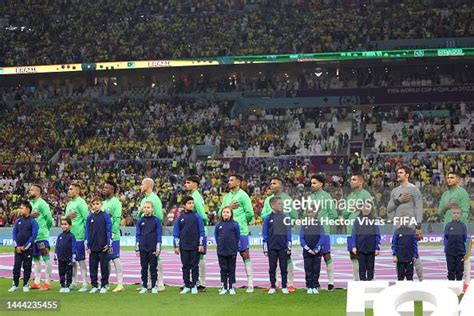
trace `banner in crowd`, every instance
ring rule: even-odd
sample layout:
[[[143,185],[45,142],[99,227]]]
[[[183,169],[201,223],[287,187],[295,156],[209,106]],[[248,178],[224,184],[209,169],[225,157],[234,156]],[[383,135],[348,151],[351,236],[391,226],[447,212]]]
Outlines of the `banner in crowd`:
[[[317,166],[317,170],[307,170],[312,173],[324,171],[329,172],[344,171],[347,163],[347,155],[330,155],[308,156],[292,156],[261,157],[230,158],[224,159],[223,160],[229,160],[230,170],[239,170],[241,165],[244,165],[252,169],[259,170],[263,165],[265,168],[272,167],[272,168],[277,167],[278,170],[285,169],[290,169],[297,165],[302,165],[306,164],[309,166]]]
[[[295,97],[331,98],[338,97],[339,106],[347,106],[371,104],[397,104],[420,103],[425,103],[427,99],[431,102],[457,102],[474,100],[474,85],[465,85],[461,86],[441,86],[419,87],[366,88],[318,90],[298,90]]]

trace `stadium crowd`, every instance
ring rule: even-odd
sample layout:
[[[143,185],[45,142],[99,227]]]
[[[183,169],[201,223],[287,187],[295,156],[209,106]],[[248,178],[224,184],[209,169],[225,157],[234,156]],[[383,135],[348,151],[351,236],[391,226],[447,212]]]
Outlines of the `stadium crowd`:
[[[469,150],[474,143],[472,130],[459,126],[459,117],[469,118],[472,111],[471,106],[450,104],[419,106],[415,112],[408,107],[395,108],[375,107],[372,112],[354,116],[351,108],[327,109],[268,109],[246,110],[236,117],[230,115],[233,104],[227,101],[210,101],[177,99],[166,101],[149,98],[144,102],[123,98],[111,103],[102,103],[92,98],[46,106],[23,104],[1,110],[0,141],[2,148],[0,155],[1,172],[0,225],[12,224],[12,211],[20,197],[25,193],[25,185],[39,181],[44,185],[58,221],[64,209],[67,187],[71,182],[80,180],[90,195],[98,192],[103,180],[114,179],[121,187],[121,199],[124,204],[123,226],[132,225],[137,211],[140,181],[145,177],[156,179],[157,192],[163,201],[167,215],[167,224],[171,224],[178,213],[178,206],[182,195],[182,185],[185,175],[198,174],[203,178],[201,187],[212,224],[216,217],[217,206],[226,187],[225,179],[231,169],[229,159],[215,160],[190,159],[193,144],[216,145],[220,154],[229,148],[249,154],[249,149],[266,152],[268,156],[315,154],[334,154],[340,148],[348,148],[351,133],[337,133],[335,127],[339,122],[353,118],[358,121],[377,124],[383,132],[391,124],[398,124],[392,137],[379,146],[374,146],[374,132],[365,132],[366,144],[377,147],[381,153],[395,151],[407,152],[448,150],[455,148]],[[474,167],[472,153],[436,155],[419,154],[410,159],[397,153],[387,155],[355,156],[335,174],[328,174],[327,190],[339,198],[347,193],[347,176],[354,171],[362,171],[366,174],[368,189],[374,195],[379,215],[384,216],[389,193],[396,183],[395,167],[403,163],[414,167],[413,181],[423,190],[426,210],[432,209],[445,185],[445,175],[450,170],[458,171],[466,180],[468,188],[473,189]],[[268,178],[276,174],[284,177],[290,193],[297,199],[308,192],[309,175],[320,171],[308,161],[296,161],[291,167],[278,165],[263,160],[257,167],[242,166],[238,172],[243,174],[254,205],[256,225],[261,223],[259,216],[268,187]],[[447,116],[437,118],[414,115],[416,111],[444,111]],[[60,148],[68,148],[56,162],[47,163]],[[428,212],[426,220],[438,221],[436,214]],[[16,163],[16,168],[9,168],[7,163]],[[290,137],[299,134],[298,141]],[[259,169],[259,175],[255,175],[255,168]]]
[[[18,105],[14,107],[5,107],[0,115],[2,122],[0,129],[0,144],[2,148],[0,155],[0,162],[37,162],[49,160],[59,148],[73,148],[72,159],[82,161],[99,161],[159,159],[166,158],[187,160],[191,154],[192,146],[198,144],[216,146],[219,153],[228,148],[238,151],[246,150],[252,146],[257,146],[261,151],[282,154],[295,154],[297,149],[312,146],[314,153],[325,151],[333,151],[342,146],[348,147],[349,135],[335,135],[335,128],[322,116],[322,110],[286,111],[268,109],[264,111],[246,113],[242,116],[231,118],[230,113],[232,102],[224,101],[181,100],[164,101],[150,98],[144,102],[122,99],[109,104],[84,99],[76,101],[68,101],[52,106],[40,106]],[[322,135],[306,132],[301,135],[301,142],[293,144],[286,136],[291,129],[303,130],[307,121],[315,122],[315,126],[321,125]],[[285,119],[274,125],[272,120],[264,120],[266,116],[279,117],[281,112]],[[332,136],[338,136],[338,144],[329,141]],[[341,118],[346,117],[347,110],[341,111]],[[254,115],[256,120],[248,120],[248,115]],[[26,130],[23,126],[30,126]]]
[[[376,148],[380,153],[385,152],[413,152],[459,150],[474,150],[474,110],[471,104],[460,103],[460,104],[445,103],[437,105],[419,105],[414,109],[407,106],[392,108],[378,108],[368,115],[367,122],[378,124],[379,132],[386,131],[391,133],[390,139],[385,139],[376,145],[374,131],[365,133],[365,137],[366,145]]]
[[[0,41],[4,44],[0,48],[0,66],[54,64],[78,62],[156,59],[172,59],[213,56],[315,52],[346,51],[378,48],[372,41],[382,40],[467,37],[474,35],[473,8],[468,0],[442,1],[428,1],[429,3],[411,0],[395,1],[363,1],[358,5],[351,1],[321,0],[297,1],[275,0],[249,1],[175,1],[142,0],[132,2],[123,0],[111,2],[101,0],[90,3],[81,1],[44,1],[40,3],[21,2],[9,0],[0,7]],[[347,10],[347,5],[352,5],[351,10]]]

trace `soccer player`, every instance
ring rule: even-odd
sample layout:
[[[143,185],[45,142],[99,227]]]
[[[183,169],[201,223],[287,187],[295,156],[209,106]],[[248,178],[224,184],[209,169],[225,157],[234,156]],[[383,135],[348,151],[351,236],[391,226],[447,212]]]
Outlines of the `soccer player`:
[[[34,265],[34,271],[35,275],[34,282],[30,287],[30,289],[50,290],[50,281],[52,270],[52,263],[50,259],[50,247],[49,242],[50,232],[53,222],[52,213],[49,205],[42,197],[43,191],[41,186],[37,184],[33,184],[30,188],[28,195],[32,209],[31,215],[36,221],[38,225],[38,232],[32,252]],[[46,265],[45,281],[44,285],[40,288],[41,276],[41,257]]]
[[[120,226],[122,218],[122,205],[118,198],[115,195],[118,189],[116,184],[112,181],[109,180],[105,182],[103,190],[103,195],[105,199],[102,205],[101,210],[105,212],[110,216],[112,223],[112,247],[109,251],[109,271],[111,271],[112,262],[115,268],[117,279],[117,286],[112,292],[120,292],[124,291],[123,282],[123,272],[120,257]]]
[[[254,217],[253,205],[250,198],[246,192],[240,188],[243,178],[237,174],[233,174],[229,177],[228,184],[228,188],[230,192],[226,194],[223,198],[218,214],[221,218],[222,214],[222,208],[229,207],[233,210],[234,220],[239,224],[240,230],[240,245],[239,252],[244,262],[247,279],[247,293],[251,293],[254,291],[253,280],[253,272],[249,249],[249,232],[248,225]]]
[[[157,275],[157,259],[161,252],[162,230],[162,223],[157,217],[153,215],[154,204],[150,201],[144,203],[142,210],[143,212],[143,216],[137,220],[136,229],[136,253],[139,258],[140,256],[141,274],[143,285],[139,293],[142,294],[147,293],[148,281],[148,274],[150,274],[152,293],[157,295],[158,291],[156,287]]]
[[[32,209],[30,204],[27,200],[21,203],[20,216],[15,222],[13,229],[13,239],[15,247],[15,252],[13,272],[13,286],[7,291],[13,292],[18,289],[21,270],[23,265],[23,292],[28,292],[29,290],[28,283],[31,275],[32,257],[32,249],[38,233],[38,226],[36,220],[30,216]]]
[[[86,220],[85,239],[86,237],[85,244],[86,250],[89,255],[89,266],[92,288],[89,293],[95,294],[98,290],[98,268],[100,263],[101,277],[101,286],[100,293],[102,294],[107,293],[108,289],[110,269],[109,268],[109,251],[112,246],[112,221],[110,217],[106,212],[102,211],[102,200],[98,197],[92,198],[92,211]]]
[[[203,221],[205,227],[204,248],[204,252],[200,254],[199,267],[199,272],[198,291],[205,291],[206,287],[206,268],[205,255],[207,251],[207,237],[208,233],[207,229],[208,221],[208,216],[205,210],[205,205],[204,200],[198,188],[199,188],[200,180],[198,176],[193,175],[186,178],[184,186],[187,194],[193,197],[194,203],[194,211],[200,216]]]
[[[311,207],[316,208],[317,216],[318,221],[324,226],[324,233],[322,247],[322,253],[327,268],[328,280],[328,291],[334,291],[334,265],[331,258],[330,235],[330,226],[321,220],[332,220],[337,219],[338,216],[336,206],[330,194],[323,190],[325,183],[325,179],[323,175],[318,174],[311,177],[311,187],[312,193],[310,197]]]
[[[159,197],[154,191],[154,180],[150,178],[146,178],[142,180],[140,188],[141,192],[144,196],[140,203],[140,207],[136,218],[140,219],[143,215],[143,208],[146,202],[151,202],[153,206],[153,216],[157,217],[160,221],[160,223],[163,223],[163,216],[162,203]],[[163,276],[163,265],[162,261],[159,256],[157,257],[158,263],[158,274],[158,291],[165,291]],[[151,271],[148,274],[148,280],[147,282],[148,286],[151,286]],[[142,290],[139,287],[138,290]]]
[[[361,209],[367,204],[365,203],[373,204],[373,198],[367,190],[363,189],[364,180],[364,176],[360,173],[353,173],[350,179],[350,183],[352,191],[346,198],[346,206],[343,212],[343,218],[353,221],[359,216]],[[353,281],[359,281],[359,265],[357,255],[353,253],[351,248],[352,242],[352,225],[346,225],[347,241],[347,249],[349,253],[350,259],[352,263],[353,275]]]
[[[73,268],[75,264],[77,252],[75,235],[71,233],[71,226],[72,222],[71,219],[66,217],[61,220],[62,233],[58,236],[55,247],[55,255],[54,259],[57,263],[59,260],[58,267],[58,271],[60,279],[60,293],[70,293],[70,286],[72,282]]]
[[[461,213],[461,209],[452,207],[451,210],[452,221],[446,224],[444,232],[444,242],[448,273],[448,280],[455,280],[459,281],[463,279],[464,267],[463,259],[464,259],[466,252],[467,230],[466,224],[460,221]]]
[[[444,192],[439,203],[438,214],[440,216],[444,216],[444,226],[452,220],[451,209],[455,208],[459,208],[461,211],[460,221],[467,225],[470,211],[470,198],[468,193],[461,185],[461,178],[459,174],[455,172],[449,172],[447,175],[447,180],[448,190]],[[471,268],[470,257],[472,245],[472,240],[468,239],[466,243],[466,255],[464,258],[464,292],[466,291],[471,279],[470,275],[471,273]]]
[[[71,231],[76,240],[76,248],[77,252],[76,261],[73,266],[71,289],[76,289],[76,283],[78,271],[78,267],[80,269],[82,278],[82,286],[79,290],[79,292],[85,292],[88,290],[87,281],[87,270],[84,241],[85,239],[85,223],[89,214],[88,210],[88,206],[85,200],[81,196],[81,185],[74,183],[69,186],[67,194],[69,199],[70,199],[66,206],[65,216],[72,220],[72,224]]]
[[[217,247],[217,252],[220,270],[222,286],[221,290],[219,291],[219,295],[225,295],[228,291],[231,296],[237,294],[234,287],[236,282],[235,274],[236,268],[236,258],[239,247],[240,233],[240,229],[237,222],[233,220],[232,208],[224,208],[222,211],[222,220],[215,225],[215,239]]]
[[[354,223],[352,233],[352,252],[358,255],[359,267],[359,279],[362,281],[370,281],[374,279],[375,261],[375,256],[380,255],[380,242],[381,238],[379,226],[373,221],[373,210],[371,206],[362,209],[358,219]]]
[[[400,185],[392,190],[390,196],[390,200],[387,207],[387,211],[392,218],[401,217],[402,214],[407,214],[409,216],[410,220],[415,219],[417,223],[415,227],[416,229],[417,236],[421,236],[421,226],[423,214],[422,196],[420,190],[413,184],[409,182],[411,170],[408,166],[402,166],[397,169],[397,180]],[[423,269],[419,253],[418,256],[414,262],[415,268],[419,281],[423,281]]]
[[[184,208],[184,212],[177,218],[173,228],[174,244],[175,253],[180,255],[183,275],[184,287],[180,294],[185,294],[189,293],[193,294],[197,294],[198,292],[196,284],[199,276],[199,253],[203,253],[204,225],[202,219],[197,213],[193,212],[194,208],[194,203],[193,198],[189,196],[185,196],[182,201]]]
[[[283,213],[283,202],[281,198],[277,197],[273,197],[270,201],[270,205],[272,209],[272,213],[265,218],[262,231],[263,239],[263,250],[269,261],[269,274],[271,287],[268,291],[268,294],[274,294],[276,291],[276,274],[277,262],[280,266],[282,284],[282,288],[281,290],[283,294],[288,294],[289,292],[287,288],[287,273],[288,257],[291,253],[292,238],[291,233],[291,225],[285,225],[285,216]]]
[[[271,177],[270,188],[272,194],[265,199],[263,207],[261,214],[261,219],[264,221],[267,216],[271,214],[272,210],[270,204],[270,200],[274,197],[278,197],[282,199],[284,207],[283,214],[291,219],[298,219],[298,214],[297,210],[293,208],[292,199],[287,193],[283,192],[284,180],[279,177]],[[294,269],[292,259],[291,260],[291,253],[288,257],[288,292],[294,292],[295,290],[293,279],[294,279]]]
[[[301,225],[300,232],[300,244],[303,249],[304,266],[307,291],[307,294],[319,294],[318,290],[321,265],[321,254],[324,232],[323,226],[315,219],[316,215],[315,211],[311,209],[307,211],[308,225]]]
[[[400,281],[406,280],[413,281],[414,267],[414,262],[418,255],[418,246],[415,228],[409,226],[410,217],[406,213],[402,213],[401,221],[401,226],[397,228],[393,234],[392,241],[392,247],[393,262],[396,263],[397,275],[397,279]]]

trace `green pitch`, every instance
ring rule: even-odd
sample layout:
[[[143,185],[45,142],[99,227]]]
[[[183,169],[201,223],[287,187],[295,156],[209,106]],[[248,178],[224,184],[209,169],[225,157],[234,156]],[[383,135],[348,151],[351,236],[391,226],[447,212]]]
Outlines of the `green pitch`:
[[[218,296],[216,288],[209,288],[206,293],[180,295],[178,287],[167,287],[166,291],[158,294],[138,294],[134,285],[126,286],[126,291],[122,293],[90,294],[73,291],[69,293],[59,293],[58,282],[52,282],[52,291],[42,292],[37,290],[24,293],[20,289],[12,294],[6,291],[11,285],[11,279],[0,279],[1,304],[3,309],[6,300],[20,300],[24,299],[43,300],[60,300],[60,312],[41,312],[40,315],[115,315],[132,315],[136,316],[158,314],[169,316],[174,315],[187,315],[191,316],[206,315],[242,315],[246,316],[257,315],[269,315],[273,316],[286,315],[311,315],[340,316],[345,315],[346,301],[346,290],[336,290],[332,292],[321,291],[320,295],[308,295],[302,289],[287,295],[283,295],[279,292],[271,296],[262,290],[257,288],[253,294],[246,294],[244,289],[238,289],[236,296]],[[2,315],[32,315],[31,312],[19,312],[5,313],[1,310]],[[416,315],[421,315],[421,304],[416,304]],[[366,310],[366,316],[372,316],[372,310]]]
[[[310,315],[341,316],[345,315],[347,292],[343,290],[336,290],[330,293],[324,290],[318,295],[307,295],[303,288],[284,296],[280,291],[271,296],[261,289],[256,289],[254,293],[249,294],[245,293],[245,289],[237,289],[237,296],[219,296],[216,288],[208,288],[207,292],[194,295],[180,295],[178,287],[167,287],[165,292],[157,294],[140,294],[136,291],[137,285],[126,285],[126,291],[122,293],[92,294],[73,291],[69,293],[59,293],[59,285],[56,281],[52,283],[52,290],[45,292],[34,290],[24,294],[20,288],[17,292],[11,293],[7,292],[11,285],[11,279],[0,278],[0,315],[32,315],[32,312],[19,312],[5,313],[2,309],[6,300],[19,299],[50,300],[60,300],[60,312],[41,312],[40,315],[104,315],[108,314],[121,316],[128,315],[139,316],[152,314],[189,316],[210,315],[242,315],[246,316],[259,315],[284,316],[297,315]],[[0,253],[11,252],[13,248],[0,246]],[[421,315],[421,304],[416,304],[416,315]],[[366,316],[372,316],[372,311],[367,309]],[[120,247],[124,250],[133,250],[133,247]]]
[[[188,315],[192,316],[201,315],[291,315],[345,315],[346,291],[338,290],[330,293],[323,291],[318,295],[308,295],[302,290],[284,296],[279,292],[271,297],[262,290],[256,289],[254,293],[246,294],[244,289],[237,289],[237,296],[219,296],[216,288],[210,288],[206,293],[180,295],[178,287],[167,287],[166,291],[158,294],[140,294],[135,290],[137,286],[126,286],[126,291],[122,293],[91,294],[74,292],[68,293],[60,293],[57,282],[53,283],[52,290],[46,292],[34,291],[23,293],[21,289],[13,294],[6,291],[11,285],[11,281],[7,279],[0,279],[1,300],[22,299],[60,300],[60,312],[41,312],[40,315],[57,315],[61,314],[74,315],[140,315],[159,314],[168,316],[173,315]],[[11,314],[19,314],[32,315],[31,312],[20,313],[16,312]]]

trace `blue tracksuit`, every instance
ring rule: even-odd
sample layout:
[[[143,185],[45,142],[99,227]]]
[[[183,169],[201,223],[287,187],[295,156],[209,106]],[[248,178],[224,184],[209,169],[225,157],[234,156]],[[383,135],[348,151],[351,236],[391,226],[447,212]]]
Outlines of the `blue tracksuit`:
[[[282,284],[282,288],[287,288],[287,269],[289,253],[291,250],[292,237],[291,239],[291,226],[284,223],[285,215],[281,212],[273,212],[265,218],[263,226],[263,245],[264,253],[268,253],[269,265],[269,272],[271,287],[276,288],[276,270],[278,261],[280,265]]]
[[[318,223],[316,219],[314,219],[315,223],[312,225],[301,226],[300,233],[300,243],[303,249],[304,267],[305,271],[306,287],[309,289],[313,288],[317,288],[320,286],[319,281],[321,265],[322,247],[324,240],[324,227]],[[309,253],[308,250],[313,250],[314,255]]]
[[[413,280],[414,268],[414,261],[418,256],[418,249],[416,233],[415,229],[407,226],[401,226],[395,230],[392,239],[392,254],[397,257],[397,274],[398,280],[404,280],[405,278],[408,280]]]
[[[375,251],[380,251],[380,228],[374,223],[374,219],[365,216],[357,217],[354,222],[352,234],[352,248],[357,248],[357,252],[359,264],[359,272],[360,280],[365,281],[373,280],[375,264]]]
[[[67,231],[60,234],[57,238],[55,248],[55,259],[59,261],[65,261],[69,263],[75,261],[76,253],[77,253],[75,236],[69,231]]]
[[[136,229],[136,251],[140,253],[141,275],[144,288],[147,288],[148,276],[148,270],[150,270],[152,288],[156,287],[157,275],[157,264],[158,262],[156,252],[161,251],[162,233],[162,222],[156,217],[152,215],[150,216],[144,216],[137,220]]]
[[[221,221],[215,225],[215,239],[217,246],[217,252],[221,276],[221,280],[224,289],[230,289],[236,282],[235,276],[236,264],[236,257],[239,249],[240,233],[240,229],[238,223],[234,221]]]
[[[466,253],[467,229],[466,225],[460,221],[454,221],[454,220],[446,224],[444,234],[444,243],[447,263],[448,275],[448,280],[462,280],[464,271],[464,257]]]
[[[100,262],[101,276],[101,286],[104,287],[108,284],[109,273],[108,260],[108,253],[112,246],[112,223],[110,217],[107,213],[102,211],[90,213],[86,221],[85,239],[86,248],[91,250],[89,261],[91,283],[93,287],[98,287],[98,267]]]
[[[15,252],[13,272],[13,279],[15,286],[18,286],[21,273],[21,268],[23,265],[23,284],[24,286],[28,284],[31,275],[32,261],[32,247],[37,236],[38,232],[38,226],[36,220],[30,216],[26,217],[22,216],[15,221],[13,229],[13,239],[15,247],[24,247],[24,251],[20,253]]]
[[[77,253],[76,242],[75,236],[69,231],[67,231],[60,234],[56,240],[55,251],[55,260],[58,260],[58,269],[60,280],[61,287],[69,287],[72,281],[73,264],[74,264]]]
[[[198,247],[203,245],[204,235],[205,237],[203,220],[197,213],[191,212],[183,212],[176,220],[173,230],[174,242],[174,247],[180,249],[180,254],[182,266],[184,286],[188,288],[194,287],[199,277],[199,268],[198,270],[199,256]],[[192,274],[192,279],[191,281],[190,274]]]

